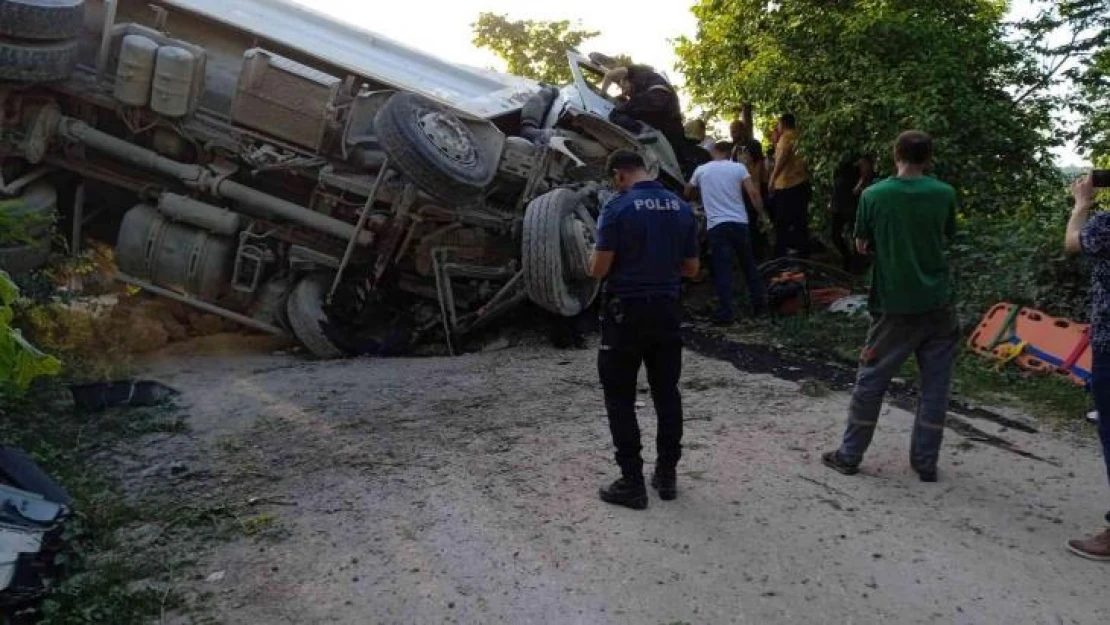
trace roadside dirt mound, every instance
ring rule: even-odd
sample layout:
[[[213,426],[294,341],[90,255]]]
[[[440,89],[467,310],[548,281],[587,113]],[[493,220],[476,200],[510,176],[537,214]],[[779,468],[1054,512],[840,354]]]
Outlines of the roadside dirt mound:
[[[228,332],[250,333],[241,326],[218,316],[204,313],[191,308],[184,304],[144,295],[123,298],[109,313],[109,325],[127,329],[132,335],[126,342],[129,346],[129,353],[139,354],[158,350],[170,344],[193,338],[210,336]]]

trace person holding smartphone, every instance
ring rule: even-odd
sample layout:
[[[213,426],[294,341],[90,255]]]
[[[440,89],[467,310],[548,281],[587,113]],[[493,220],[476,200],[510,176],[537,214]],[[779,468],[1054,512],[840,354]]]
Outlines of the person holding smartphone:
[[[1090,258],[1092,265],[1091,345],[1093,360],[1091,387],[1096,409],[1100,416],[1110,415],[1110,213],[1099,213],[1092,216],[1095,199],[1096,178],[1105,186],[1108,171],[1091,173],[1075,181],[1072,186],[1074,205],[1066,230],[1065,246],[1068,253],[1081,253]],[[1093,560],[1110,561],[1110,527],[1093,537],[1069,541],[1068,548],[1074,554]],[[1097,423],[1107,474],[1110,479],[1110,418],[1099,418]],[[1110,523],[1110,513],[1106,519]]]

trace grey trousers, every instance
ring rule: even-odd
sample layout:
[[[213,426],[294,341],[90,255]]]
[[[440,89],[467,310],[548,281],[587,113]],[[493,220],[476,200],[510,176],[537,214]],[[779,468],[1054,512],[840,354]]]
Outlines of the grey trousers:
[[[872,440],[885,395],[892,379],[910,356],[915,356],[921,376],[920,395],[911,442],[910,463],[916,471],[935,471],[942,441],[949,399],[952,372],[960,340],[959,323],[954,311],[948,309],[919,315],[877,315],[873,319],[861,357],[856,384],[850,403],[848,424],[839,452],[840,459],[847,464],[856,465],[860,463]]]

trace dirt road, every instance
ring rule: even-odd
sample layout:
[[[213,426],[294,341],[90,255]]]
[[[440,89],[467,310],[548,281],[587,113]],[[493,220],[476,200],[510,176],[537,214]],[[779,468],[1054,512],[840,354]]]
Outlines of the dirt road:
[[[182,460],[208,488],[231,497],[264,496],[285,535],[274,542],[243,537],[202,550],[198,571],[181,573],[184,587],[211,592],[211,613],[225,623],[633,623],[637,624],[812,623],[1110,623],[1108,568],[1065,553],[1064,541],[1097,528],[1109,501],[1096,449],[1088,442],[1008,430],[986,420],[972,423],[1041,461],[948,433],[939,484],[920,484],[906,465],[910,414],[890,408],[861,476],[847,478],[821,467],[818,453],[836,444],[848,400],[842,392],[815,399],[799,392],[797,382],[740,372],[730,365],[688,352],[684,386],[688,422],[678,501],[652,503],[643,513],[600,504],[595,489],[614,475],[592,351],[566,352],[530,347],[445,359],[359,360],[313,364],[271,353],[181,356],[150,370],[182,391],[181,410],[188,415],[193,435],[148,449],[150,461]],[[653,410],[645,393],[645,441],[653,441]],[[217,571],[227,572],[220,582],[190,581]]]

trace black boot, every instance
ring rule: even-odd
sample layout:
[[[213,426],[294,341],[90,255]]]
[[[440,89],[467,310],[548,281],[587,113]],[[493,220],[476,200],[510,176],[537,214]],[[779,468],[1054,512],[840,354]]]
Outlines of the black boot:
[[[653,474],[651,481],[652,487],[656,489],[661,499],[667,501],[674,500],[677,495],[677,485],[676,470],[673,468],[667,468],[657,467]]]
[[[638,480],[622,477],[608,486],[599,489],[599,495],[601,500],[607,503],[618,505],[638,510],[646,509],[648,505],[647,491],[642,479]]]

